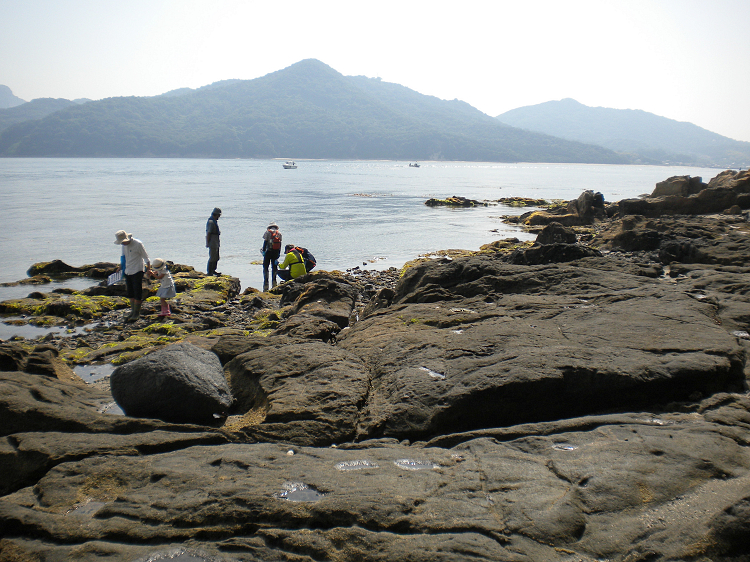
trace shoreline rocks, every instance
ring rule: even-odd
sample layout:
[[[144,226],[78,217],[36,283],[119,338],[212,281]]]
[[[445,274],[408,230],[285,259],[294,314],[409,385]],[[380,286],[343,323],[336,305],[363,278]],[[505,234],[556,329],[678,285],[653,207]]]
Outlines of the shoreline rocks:
[[[314,272],[266,293],[245,291],[227,275],[209,279],[187,268],[176,275],[181,287],[171,320],[157,319],[154,305],[146,302],[144,318],[133,326],[116,321],[121,312],[87,307],[92,331],[68,338],[0,343],[0,473],[2,477],[0,559],[60,560],[87,557],[129,562],[184,556],[202,560],[466,560],[683,560],[730,562],[747,559],[750,516],[750,225],[741,214],[703,214],[673,215],[672,209],[694,209],[716,190],[746,211],[746,174],[727,171],[705,184],[691,178],[671,178],[646,200],[649,216],[617,214],[631,204],[609,205],[593,192],[545,211],[544,221],[521,220],[540,232],[534,245],[502,240],[474,252],[456,252],[412,262],[401,271]],[[141,363],[151,365],[144,381],[126,380],[148,396],[157,394],[161,375],[192,353],[211,358],[213,374],[226,384],[224,419],[180,418],[187,423],[106,414],[114,400],[106,384],[86,385],[70,376],[71,363],[112,360],[123,363],[112,377],[111,390],[117,397],[121,378]],[[66,310],[43,292],[23,304],[40,313]],[[86,296],[117,299],[117,294]]]

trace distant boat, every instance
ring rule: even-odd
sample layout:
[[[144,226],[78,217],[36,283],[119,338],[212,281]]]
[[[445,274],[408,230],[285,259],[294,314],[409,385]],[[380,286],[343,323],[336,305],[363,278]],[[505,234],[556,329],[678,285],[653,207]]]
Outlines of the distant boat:
[[[420,167],[420,164],[418,163],[409,163],[409,167],[413,167],[418,168]]]
[[[288,161],[283,164],[283,168],[286,169],[296,169],[297,167],[297,165],[292,161]]]

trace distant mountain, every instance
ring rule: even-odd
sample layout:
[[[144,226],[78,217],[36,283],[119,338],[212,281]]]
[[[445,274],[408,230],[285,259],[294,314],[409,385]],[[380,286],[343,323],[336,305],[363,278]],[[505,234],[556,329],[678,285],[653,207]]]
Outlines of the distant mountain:
[[[12,125],[26,121],[40,119],[62,109],[77,105],[79,103],[64,99],[40,98],[6,109],[0,109],[0,132]]]
[[[498,116],[499,121],[512,126],[581,142],[599,145],[621,153],[629,153],[637,160],[647,163],[669,163],[710,166],[735,167],[750,165],[750,143],[727,138],[687,122],[680,122],[640,110],[624,110],[586,106],[572,99],[565,99],[515,109]]]
[[[0,85],[0,109],[4,109],[14,107],[21,104],[26,103],[23,99],[19,98],[13,94],[10,88],[4,85]]]
[[[254,80],[225,81],[191,91],[180,89],[161,96],[110,98],[64,109],[41,119],[15,124],[0,133],[0,156],[60,156],[251,157],[365,159],[580,162],[601,163],[627,163],[629,159],[604,148],[525,131],[505,125],[465,103],[424,96],[405,87],[362,77],[345,77],[320,61],[309,59]]]
[[[243,80],[235,79],[228,79],[226,80],[218,81],[213,83],[209,85],[203,86],[195,89],[187,87],[172,90],[154,97],[170,97],[179,96],[198,91],[220,87],[239,82]]]

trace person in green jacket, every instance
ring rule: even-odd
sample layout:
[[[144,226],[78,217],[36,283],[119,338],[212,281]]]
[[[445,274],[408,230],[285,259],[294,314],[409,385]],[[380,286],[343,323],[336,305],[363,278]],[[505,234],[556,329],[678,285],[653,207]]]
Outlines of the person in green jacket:
[[[293,245],[290,244],[285,246],[285,259],[279,266],[278,275],[282,280],[286,281],[297,278],[307,273],[302,255],[300,253]]]

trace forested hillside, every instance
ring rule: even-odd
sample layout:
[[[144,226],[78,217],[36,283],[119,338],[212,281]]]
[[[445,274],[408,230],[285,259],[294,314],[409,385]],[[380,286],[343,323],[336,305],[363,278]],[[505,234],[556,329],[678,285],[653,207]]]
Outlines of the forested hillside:
[[[76,102],[64,99],[40,98],[5,109],[0,109],[0,131],[5,129],[14,124],[26,121],[40,119],[52,113],[71,106],[78,105]]]
[[[0,156],[229,157],[253,157],[427,160],[432,159],[485,161],[523,161],[625,163],[630,160],[607,149],[520,130],[501,123],[460,101],[446,101],[423,95],[401,86],[361,77],[346,77],[319,61],[308,59],[258,79],[245,81],[230,80],[193,91],[178,90],[163,96],[112,98],[63,109],[41,119],[15,124],[0,133]]]

